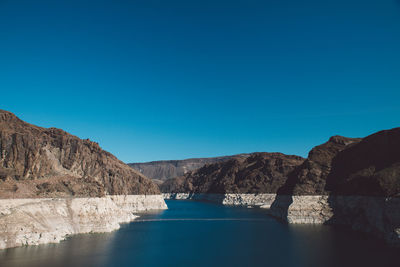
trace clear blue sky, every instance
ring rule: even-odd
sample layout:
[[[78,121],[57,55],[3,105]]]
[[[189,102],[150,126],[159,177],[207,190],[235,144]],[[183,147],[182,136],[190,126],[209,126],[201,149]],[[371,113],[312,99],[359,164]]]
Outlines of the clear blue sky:
[[[212,0],[152,1],[72,1],[37,1],[0,0],[0,108],[11,111],[24,120],[43,127],[59,127],[82,138],[90,138],[125,162],[130,162],[212,156],[258,151],[278,151],[306,156],[309,149],[336,134],[353,137],[365,136],[379,130],[400,126],[400,0],[394,0],[303,0],[225,1]]]

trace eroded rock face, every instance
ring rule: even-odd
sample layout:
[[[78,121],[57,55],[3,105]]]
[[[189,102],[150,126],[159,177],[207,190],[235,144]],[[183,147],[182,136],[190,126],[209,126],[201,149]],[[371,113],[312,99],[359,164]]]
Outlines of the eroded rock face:
[[[289,173],[297,166],[305,160],[298,156],[286,155],[279,153],[254,153],[246,158],[236,158],[223,162],[208,164],[197,170],[178,178],[168,180],[161,185],[162,192],[169,193],[205,193],[214,194],[237,193],[275,193],[285,182]]]
[[[98,144],[89,140],[83,140],[62,130],[54,128],[47,129],[32,125],[21,120],[11,113],[0,109],[0,198],[62,197],[76,196],[89,197],[124,194],[158,194],[159,190],[154,183],[119,160],[111,154],[101,149]]]

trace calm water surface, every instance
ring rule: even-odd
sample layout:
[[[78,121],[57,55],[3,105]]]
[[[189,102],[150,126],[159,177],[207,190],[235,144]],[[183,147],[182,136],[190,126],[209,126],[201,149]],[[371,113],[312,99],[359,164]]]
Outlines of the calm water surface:
[[[400,250],[387,247],[380,241],[363,234],[344,229],[325,226],[296,225],[296,226],[283,224],[266,215],[264,210],[229,207],[210,203],[179,200],[166,201],[169,209],[161,212],[144,214],[139,220],[125,225],[119,230],[112,233],[102,234],[78,235],[58,244],[53,244],[0,250],[0,267],[51,266],[119,266],[272,266],[308,267],[383,266],[400,266]]]

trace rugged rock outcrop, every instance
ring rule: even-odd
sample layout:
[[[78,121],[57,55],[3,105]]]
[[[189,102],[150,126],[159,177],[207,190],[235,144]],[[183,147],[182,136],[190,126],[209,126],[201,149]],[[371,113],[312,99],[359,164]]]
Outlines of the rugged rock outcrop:
[[[308,157],[300,166],[296,167],[294,171],[288,175],[288,178],[284,185],[279,190],[279,194],[292,195],[324,195],[328,194],[325,188],[327,177],[331,171],[332,159],[341,151],[347,147],[352,145],[361,141],[361,138],[350,138],[339,136],[332,136],[326,143],[314,147],[309,153]]]
[[[107,195],[130,194],[159,194],[159,190],[154,183],[119,160],[111,154],[101,149],[98,144],[87,139],[83,140],[62,130],[54,128],[47,129],[32,125],[21,120],[11,113],[0,109],[0,198],[62,197],[78,196],[83,197],[98,197]]]
[[[309,154],[308,158],[289,175],[287,180],[283,186],[278,190],[278,194],[283,195],[346,195],[396,197],[400,196],[400,128],[381,131],[364,138],[348,138],[337,136],[331,137],[329,141],[312,149]]]
[[[275,193],[285,182],[289,173],[297,166],[305,160],[298,156],[288,155],[277,153],[254,153],[245,158],[233,158],[227,161],[208,164],[197,170],[188,173],[184,176],[168,180],[160,186],[163,193],[203,193],[214,194],[237,193]]]
[[[381,131],[364,138],[358,143],[348,147],[336,155],[332,161],[332,169],[330,173],[327,177],[326,190],[335,195],[355,195],[372,196],[395,197],[400,197],[400,127],[394,129]]]
[[[204,158],[196,158],[181,160],[172,160],[156,161],[141,163],[131,163],[127,164],[144,175],[152,179],[157,183],[160,184],[164,181],[169,179],[179,177],[185,175],[188,171],[193,171],[202,167],[206,164],[211,164],[219,162],[223,162],[233,158],[245,158],[249,156],[249,154],[238,154],[238,155],[218,157]]]
[[[28,124],[9,112],[0,110],[0,249],[17,246],[59,242],[68,235],[80,233],[99,232],[108,232],[119,228],[119,223],[128,222],[137,217],[134,213],[151,209],[165,209],[166,205],[158,188],[152,181],[120,161],[116,157],[100,148],[98,144],[89,140],[82,140],[62,130],[54,128],[47,129]]]
[[[313,149],[310,153],[308,159],[291,173],[287,181],[279,190],[275,200],[272,204],[269,212],[273,215],[291,223],[320,223],[348,225],[354,229],[371,233],[386,240],[391,243],[400,246],[400,132],[400,128],[396,128],[379,132],[362,139],[351,139],[340,137],[333,137],[326,143]]]

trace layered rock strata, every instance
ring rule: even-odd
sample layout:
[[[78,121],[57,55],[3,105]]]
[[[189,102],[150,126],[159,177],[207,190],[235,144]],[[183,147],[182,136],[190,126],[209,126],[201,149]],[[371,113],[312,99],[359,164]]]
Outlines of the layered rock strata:
[[[28,245],[35,245],[47,243],[57,243],[65,239],[69,235],[81,233],[90,233],[109,232],[118,229],[121,223],[126,223],[131,221],[138,217],[135,213],[151,210],[166,209],[167,207],[161,195],[116,195],[97,198],[46,198],[24,199],[0,199],[0,249]]]

